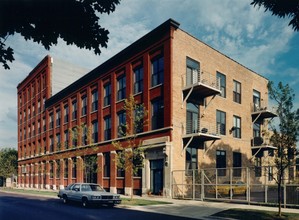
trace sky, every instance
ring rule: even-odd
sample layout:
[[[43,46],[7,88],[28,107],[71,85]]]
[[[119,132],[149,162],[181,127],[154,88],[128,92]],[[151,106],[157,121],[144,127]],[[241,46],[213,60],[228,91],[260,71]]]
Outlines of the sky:
[[[93,51],[80,49],[73,45],[70,46],[60,39],[57,45],[52,47],[49,51],[45,49],[40,45],[31,41],[25,41],[19,34],[8,37],[6,44],[13,48],[15,60],[10,66],[10,70],[6,70],[0,65],[0,148],[9,147],[17,149],[17,86],[44,57],[48,54],[55,58],[64,60],[92,70],[111,57],[171,17],[180,23],[180,28],[252,70],[264,76],[276,84],[280,81],[291,86],[297,96],[294,103],[295,107],[299,109],[299,32],[294,32],[288,24],[289,18],[282,19],[271,15],[271,12],[265,12],[263,8],[255,8],[250,4],[251,0],[174,0],[122,0],[111,15],[100,15],[100,24],[110,31],[108,47],[102,50],[101,55],[95,55]]]

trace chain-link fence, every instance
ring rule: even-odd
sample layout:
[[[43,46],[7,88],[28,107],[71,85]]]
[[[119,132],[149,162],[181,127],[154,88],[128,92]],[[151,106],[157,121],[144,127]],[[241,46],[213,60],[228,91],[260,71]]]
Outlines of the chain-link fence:
[[[207,169],[184,171],[186,170],[174,171],[172,173],[172,197],[179,199],[208,200],[232,200],[247,203],[251,203],[278,204],[278,188],[273,173],[273,167],[248,167],[246,168],[235,168],[217,169],[213,168]],[[299,184],[295,174],[289,172],[296,172],[292,169],[290,169],[283,181],[281,192],[282,203],[285,206],[299,206]]]

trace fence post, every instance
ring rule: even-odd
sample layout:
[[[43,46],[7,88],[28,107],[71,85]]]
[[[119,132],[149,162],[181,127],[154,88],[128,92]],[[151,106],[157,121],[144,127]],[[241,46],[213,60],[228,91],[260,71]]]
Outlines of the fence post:
[[[192,197],[194,201],[195,199],[195,169],[193,169],[192,172],[192,195],[193,193]]]
[[[200,170],[201,176],[201,199],[203,202],[204,198],[204,170],[202,169]]]

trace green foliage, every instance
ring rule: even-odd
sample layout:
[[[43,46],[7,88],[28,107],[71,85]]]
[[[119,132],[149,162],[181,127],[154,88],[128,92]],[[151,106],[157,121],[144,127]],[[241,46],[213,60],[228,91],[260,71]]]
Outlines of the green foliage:
[[[10,148],[5,148],[0,150],[0,176],[2,176],[6,178],[12,176],[12,174],[17,174],[17,162],[18,154],[17,150]]]
[[[269,97],[276,102],[277,106],[277,112],[279,123],[277,128],[272,126],[273,134],[270,139],[273,146],[277,148],[275,152],[275,157],[274,161],[277,171],[277,175],[273,176],[278,185],[278,195],[279,211],[279,215],[281,215],[281,203],[282,199],[281,190],[281,185],[286,171],[290,166],[295,164],[295,156],[297,153],[296,146],[298,138],[299,132],[299,109],[293,111],[293,102],[295,96],[292,89],[288,85],[284,85],[280,82],[276,88],[272,82],[268,84]]]
[[[105,13],[109,14],[114,11],[116,6],[120,3],[120,0],[111,0],[107,1],[99,0],[28,0],[0,0],[0,61],[5,69],[9,69],[7,61],[11,62],[14,60],[12,48],[6,47],[5,42],[8,36],[18,33],[27,40],[31,40],[43,45],[48,51],[51,46],[57,44],[57,39],[61,38],[68,44],[76,44],[79,48],[92,49],[96,55],[101,53],[100,47],[107,47],[108,37],[109,31],[99,25],[99,19],[98,15]]]
[[[272,12],[272,15],[275,15],[281,18],[290,17],[291,21],[289,22],[289,26],[293,26],[292,27],[295,31],[299,31],[299,0],[253,0],[250,5],[261,7],[262,5],[265,9],[265,11],[269,11],[268,10]]]

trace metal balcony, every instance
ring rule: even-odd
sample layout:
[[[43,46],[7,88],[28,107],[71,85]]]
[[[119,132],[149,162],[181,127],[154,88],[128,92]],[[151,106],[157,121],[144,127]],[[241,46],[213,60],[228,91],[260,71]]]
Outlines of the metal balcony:
[[[276,147],[272,146],[270,142],[270,139],[269,138],[257,137],[253,137],[255,138],[251,139],[251,149],[255,151],[256,150],[261,150],[276,149]]]
[[[261,103],[259,104],[253,104],[251,105],[251,109],[252,121],[257,122],[262,122],[264,119],[278,117],[273,108],[271,109],[270,110],[266,104],[267,103]]]
[[[188,74],[183,75],[183,89],[184,101],[188,100],[195,103],[199,103],[203,98],[216,95],[221,93],[220,86],[220,81],[218,80],[217,79],[215,75],[210,74],[210,73],[198,70],[193,70],[193,72]]]
[[[206,141],[212,141],[219,140],[220,136],[219,129],[216,129],[216,126],[208,123],[204,123],[199,120],[187,120],[185,133],[183,136],[184,146],[189,145],[198,146],[202,143]]]

